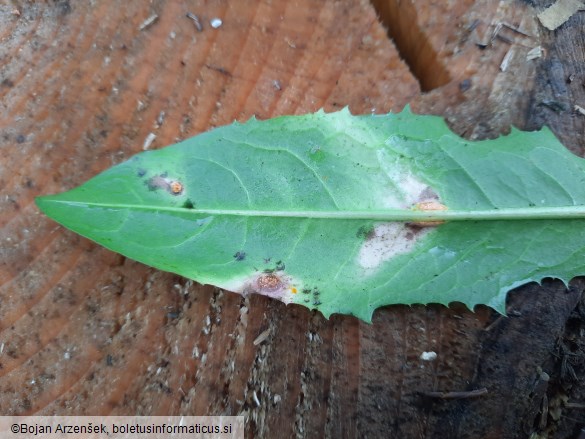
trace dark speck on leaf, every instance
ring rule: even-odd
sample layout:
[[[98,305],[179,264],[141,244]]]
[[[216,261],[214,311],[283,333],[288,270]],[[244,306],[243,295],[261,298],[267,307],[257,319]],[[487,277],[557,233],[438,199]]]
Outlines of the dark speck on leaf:
[[[163,172],[165,173],[160,174],[160,177],[164,178],[168,177],[168,172]]]
[[[142,177],[146,175],[146,170],[144,169],[138,169],[137,171],[137,175],[138,177]]]
[[[314,306],[317,306],[322,304],[322,302],[318,300],[315,300],[313,303]]]
[[[359,238],[366,239],[364,240],[370,239],[373,237],[374,229],[372,226],[361,226],[356,233],[356,237]]]
[[[189,199],[188,199],[183,203],[183,207],[187,209],[194,209],[194,203]]]
[[[236,261],[241,261],[245,259],[246,257],[246,253],[242,251],[238,251],[232,256],[234,257]]]
[[[310,294],[311,290],[307,288],[306,288],[302,290],[302,293],[305,294]]]
[[[285,269],[285,264],[281,261],[277,261],[276,264],[275,270],[278,271],[284,271]]]

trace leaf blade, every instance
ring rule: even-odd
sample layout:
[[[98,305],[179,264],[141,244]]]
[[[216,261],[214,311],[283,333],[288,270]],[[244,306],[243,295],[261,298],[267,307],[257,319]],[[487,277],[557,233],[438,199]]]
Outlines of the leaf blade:
[[[553,276],[566,280],[585,271],[584,265],[567,258],[547,260],[537,245],[551,242],[565,254],[582,257],[585,237],[582,232],[585,198],[583,161],[564,149],[548,130],[532,133],[513,132],[508,136],[492,141],[469,142],[451,133],[439,117],[413,115],[407,111],[383,116],[351,116],[347,111],[255,121],[219,128],[168,148],[143,153],[103,173],[70,192],[36,199],[39,208],[52,218],[79,233],[130,258],[190,278],[245,294],[253,292],[318,309],[327,317],[333,313],[352,314],[369,322],[376,307],[394,303],[464,302],[471,307],[482,302],[502,312],[507,291],[518,283]],[[446,211],[421,211],[412,208],[423,199],[439,200],[450,208]],[[447,224],[423,229],[408,225],[407,221],[447,219]],[[499,165],[506,167],[508,174],[498,176]]]

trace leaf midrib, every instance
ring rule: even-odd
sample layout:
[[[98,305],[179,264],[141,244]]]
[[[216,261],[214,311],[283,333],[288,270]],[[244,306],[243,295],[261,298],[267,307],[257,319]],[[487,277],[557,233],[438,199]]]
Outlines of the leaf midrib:
[[[47,199],[50,197],[41,197],[37,200],[41,205],[50,203],[89,208],[124,209],[141,210],[199,215],[264,217],[287,218],[306,218],[340,220],[358,219],[382,221],[484,221],[517,220],[585,219],[585,205],[569,206],[534,207],[516,208],[504,208],[485,210],[443,210],[429,211],[401,209],[373,210],[342,210],[330,211],[301,210],[295,211],[271,210],[239,209],[204,209],[147,205],[106,203],[87,202]]]

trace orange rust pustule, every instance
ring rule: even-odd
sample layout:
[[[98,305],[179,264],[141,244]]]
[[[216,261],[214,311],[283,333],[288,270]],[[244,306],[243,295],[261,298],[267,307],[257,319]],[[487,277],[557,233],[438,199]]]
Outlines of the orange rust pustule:
[[[282,285],[282,281],[277,275],[270,273],[271,274],[266,274],[259,277],[256,282],[259,289],[270,292],[278,290]]]
[[[181,194],[183,191],[183,185],[181,182],[177,181],[172,181],[170,184],[170,190],[172,194],[177,195]]]
[[[449,209],[444,205],[436,201],[432,200],[430,201],[425,201],[417,203],[412,207],[412,210],[423,211],[444,211]],[[432,227],[437,226],[444,223],[446,221],[415,221],[408,224],[416,227]]]

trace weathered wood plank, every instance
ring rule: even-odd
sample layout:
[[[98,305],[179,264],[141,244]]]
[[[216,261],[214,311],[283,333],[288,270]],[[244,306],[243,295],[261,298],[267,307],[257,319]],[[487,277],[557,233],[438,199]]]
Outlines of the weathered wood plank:
[[[569,337],[583,351],[574,309],[584,285],[577,281],[568,295],[559,283],[527,287],[511,295],[509,309],[522,314],[502,319],[482,306],[473,313],[458,306],[389,307],[376,312],[372,326],[341,315],[326,321],[320,315],[258,297],[243,298],[144,267],[69,233],[38,213],[33,196],[67,189],[142,150],[149,133],[157,135],[149,148],[157,148],[233,120],[334,109],[349,105],[353,113],[386,112],[412,102],[415,110],[445,115],[456,132],[471,138],[499,135],[512,124],[528,129],[547,123],[574,152],[583,152],[583,117],[571,110],[583,101],[583,52],[570,48],[583,47],[580,15],[553,33],[539,27],[532,6],[520,1],[461,0],[445,3],[414,0],[392,10],[397,43],[417,77],[407,69],[367,0],[238,1],[122,2],[110,0],[91,4],[83,2],[18,2],[0,9],[0,136],[4,152],[0,167],[0,413],[4,414],[245,414],[248,436],[321,437],[510,437],[558,428],[553,418],[540,425],[543,396],[559,402],[556,386],[567,390],[575,402],[582,401],[584,390],[559,373],[564,360],[554,354],[559,338]],[[423,395],[433,391],[466,391],[486,387],[489,393],[472,400],[437,400]],[[541,43],[547,50],[545,59],[526,61],[526,52]],[[200,33],[185,12],[197,13],[204,28]],[[576,424],[562,418],[558,432],[570,432]],[[437,360],[425,363],[419,356],[426,351],[437,352]],[[221,17],[224,25],[214,30],[208,25],[212,17]],[[535,386],[547,371],[555,384]],[[523,33],[505,27],[491,40],[497,25],[504,22]],[[141,24],[155,13],[158,20],[140,31]],[[517,393],[513,408],[509,406],[509,387]],[[268,336],[256,346],[253,341],[266,330]]]

